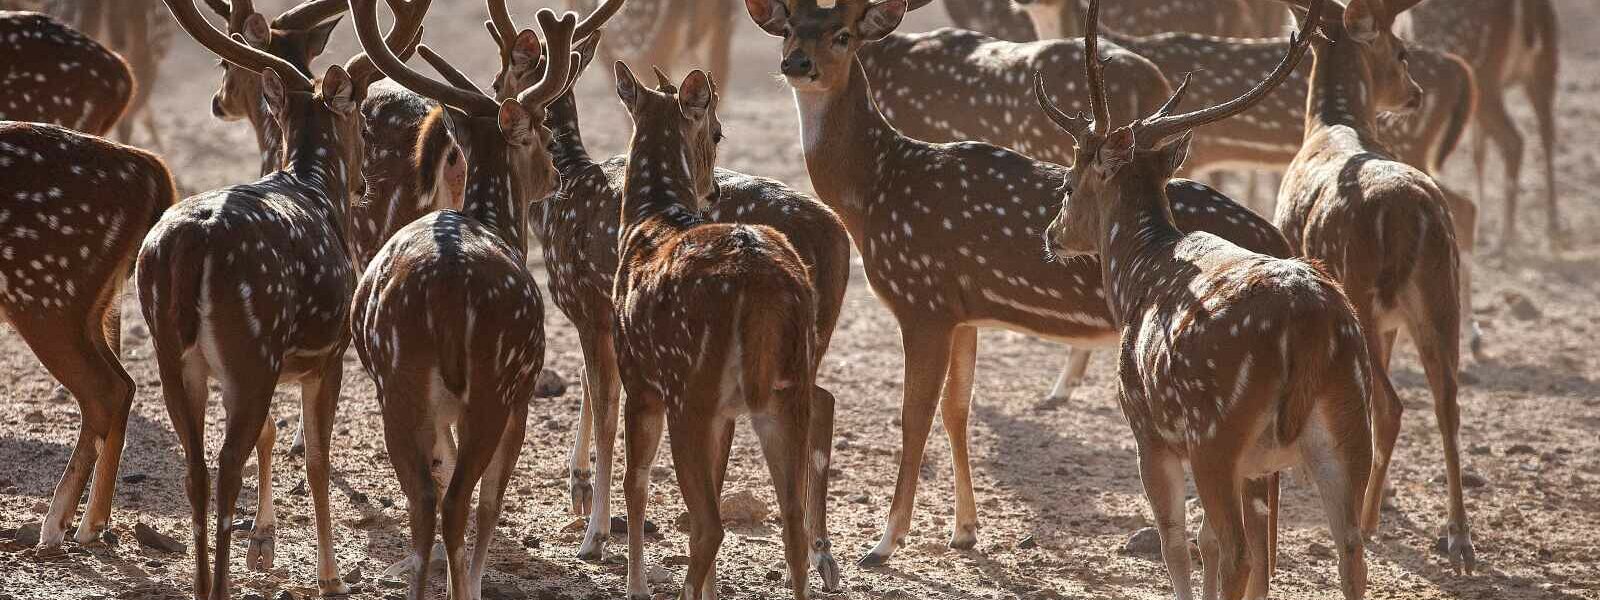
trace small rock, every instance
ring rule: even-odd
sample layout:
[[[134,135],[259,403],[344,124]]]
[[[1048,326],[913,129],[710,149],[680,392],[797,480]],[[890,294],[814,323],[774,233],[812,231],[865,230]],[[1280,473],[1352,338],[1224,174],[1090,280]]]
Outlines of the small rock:
[[[287,590],[281,590],[274,596],[274,600],[300,600],[293,593]]]
[[[1019,549],[1032,549],[1038,546],[1034,536],[1030,535],[1018,542],[1017,547]]]
[[[120,543],[120,536],[111,529],[108,528],[101,531],[98,538],[99,542],[107,546],[113,546]]]
[[[39,514],[45,514],[49,512],[49,503],[41,500],[34,503],[34,504],[31,508],[32,512]]]
[[[39,410],[34,410],[27,413],[24,417],[24,422],[34,424],[44,423],[46,420],[45,414]]]
[[[741,490],[723,498],[720,507],[721,518],[724,523],[745,524],[757,524],[763,521],[770,515],[771,511],[767,504],[758,498],[748,490]]]
[[[1491,453],[1491,447],[1486,444],[1473,444],[1467,450],[1468,454],[1473,455],[1487,455]]]
[[[384,496],[379,496],[378,501],[379,505],[384,508],[393,508],[395,504],[394,500],[388,497]]]
[[[624,535],[628,533],[628,524],[626,518],[621,516],[612,516],[610,523],[611,534]],[[658,532],[658,526],[649,520],[645,520],[643,527],[644,534],[654,534]]]
[[[1525,296],[1517,292],[1506,292],[1503,297],[1504,301],[1510,310],[1510,314],[1514,317],[1520,320],[1527,321],[1536,320],[1542,316],[1541,311]]]
[[[1152,556],[1159,557],[1161,553],[1161,543],[1159,532],[1152,527],[1145,527],[1137,531],[1129,537],[1123,549],[1124,554],[1136,556]]]
[[[586,527],[586,519],[583,517],[576,517],[561,529],[562,532],[571,533],[584,531]]]
[[[363,582],[363,573],[360,565],[359,564],[343,575],[342,580],[348,584],[357,584]]]
[[[53,389],[48,401],[54,404],[66,404],[72,400],[71,394],[64,386],[58,385]]]
[[[38,544],[40,538],[41,524],[36,522],[23,525],[18,528],[13,536],[13,540],[18,544],[25,547],[30,547]]]
[[[246,532],[254,529],[254,522],[252,518],[243,518],[233,521],[231,530],[235,532]]]
[[[870,503],[870,496],[865,493],[860,493],[849,496],[846,501],[852,504],[857,504],[864,505]]]
[[[783,578],[783,573],[778,567],[769,567],[765,573],[765,578],[770,581],[781,581]]]
[[[144,562],[144,566],[151,568],[156,568],[164,566],[164,561],[157,559],[150,559]]]
[[[243,600],[266,600],[264,596],[258,593],[252,592],[243,594],[241,598]]]
[[[132,473],[121,477],[122,482],[129,484],[138,484],[147,480],[148,476],[142,473]]]
[[[654,584],[663,584],[672,582],[672,575],[670,571],[661,565],[653,564],[647,570],[647,582]]]
[[[542,547],[542,540],[534,534],[528,534],[522,538],[522,544],[525,548],[534,549],[538,549]]]
[[[281,429],[287,428],[290,422],[285,418],[280,418],[275,421],[276,428]]]
[[[409,586],[408,582],[397,579],[379,579],[378,584],[383,587],[390,589],[403,589]]]
[[[553,398],[562,396],[570,384],[558,373],[549,369],[543,369],[536,378],[534,392],[535,398]]]
[[[1464,489],[1471,489],[1483,487],[1488,484],[1487,480],[1476,472],[1463,470],[1461,477],[1461,484]],[[1445,474],[1441,473],[1433,477],[1430,481],[1435,484],[1447,484],[1447,478]]]
[[[1334,552],[1328,547],[1320,543],[1312,542],[1307,549],[1307,554],[1315,558],[1324,559],[1330,559],[1334,557]]]
[[[1529,454],[1527,455],[1535,454],[1536,450],[1531,445],[1523,443],[1519,443],[1511,446],[1506,449],[1505,452],[1506,456]]]
[[[663,564],[670,566],[687,566],[689,563],[689,557],[685,555],[670,555],[663,559]]]
[[[134,526],[134,536],[143,546],[170,553],[184,553],[188,550],[186,545],[169,536],[163,534],[146,524],[141,522]]]
[[[307,495],[307,485],[305,479],[300,479],[297,483],[290,491],[291,495],[302,496]]]
[[[368,503],[368,497],[365,493],[357,491],[352,491],[349,495],[351,502],[355,504],[364,504]]]

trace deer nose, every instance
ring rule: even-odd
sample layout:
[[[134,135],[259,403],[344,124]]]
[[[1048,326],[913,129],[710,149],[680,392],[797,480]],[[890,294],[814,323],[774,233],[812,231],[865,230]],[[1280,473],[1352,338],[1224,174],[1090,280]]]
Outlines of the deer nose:
[[[781,73],[787,76],[807,76],[811,74],[814,65],[812,60],[806,55],[799,51],[795,51],[788,56],[784,58],[781,64]]]
[[[225,117],[220,94],[214,96],[211,105],[211,109],[213,116],[219,119]]]

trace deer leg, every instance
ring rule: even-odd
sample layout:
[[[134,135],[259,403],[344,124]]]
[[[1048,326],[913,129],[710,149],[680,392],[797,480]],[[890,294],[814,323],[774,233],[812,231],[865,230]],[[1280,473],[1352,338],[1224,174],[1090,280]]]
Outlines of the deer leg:
[[[1220,552],[1220,544],[1211,521],[1202,515],[1201,524],[1197,541],[1200,551],[1202,572],[1202,597],[1206,600],[1214,600],[1216,596],[1216,590]]]
[[[1205,515],[1205,522],[1216,535],[1217,555],[1215,570],[1208,564],[1206,568],[1208,573],[1214,572],[1216,578],[1205,582],[1204,597],[1231,600],[1243,598],[1247,588],[1250,567],[1247,555],[1245,526],[1242,509],[1241,483],[1235,468],[1236,454],[1226,449],[1197,450],[1191,457],[1197,490]]]
[[[1488,361],[1484,351],[1483,333],[1472,312],[1472,284],[1475,265],[1475,248],[1478,219],[1477,206],[1467,198],[1441,184],[1440,188],[1450,210],[1458,253],[1459,307],[1461,333],[1469,342],[1469,347],[1475,359],[1480,362]]]
[[[630,392],[625,425],[626,461],[624,477],[624,491],[628,524],[628,544],[627,587],[629,600],[649,600],[650,588],[645,577],[643,543],[643,533],[650,474],[664,428],[665,415],[659,402],[651,402]]]
[[[1140,443],[1138,464],[1145,494],[1152,510],[1161,544],[1161,551],[1177,600],[1192,600],[1191,567],[1190,555],[1186,531],[1185,480],[1181,459],[1164,450],[1153,448],[1151,444]],[[1214,564],[1208,560],[1207,565]]]
[[[902,407],[902,453],[894,496],[884,532],[877,546],[858,561],[859,566],[868,567],[884,565],[903,540],[909,529],[924,451],[943,384],[948,371],[953,332],[952,326],[901,324],[905,359],[905,389]]]
[[[1365,535],[1370,536],[1376,531],[1380,518],[1388,467],[1399,432],[1403,407],[1388,375],[1389,353],[1392,347],[1391,336],[1381,331],[1369,307],[1358,307],[1357,312],[1371,359],[1369,407],[1373,445],[1373,460],[1366,489],[1361,526]]]
[[[1557,133],[1555,122],[1555,100],[1558,62],[1553,48],[1546,48],[1541,52],[1532,81],[1524,87],[1537,119],[1541,146],[1544,156],[1544,177],[1546,185],[1546,212],[1551,250],[1556,251],[1563,249],[1569,243],[1568,234],[1559,217],[1557,181],[1554,168]]]
[[[1455,337],[1458,315],[1449,304],[1429,301],[1435,297],[1429,290],[1414,288],[1407,298],[1407,327],[1416,347],[1433,395],[1435,411],[1443,445],[1448,489],[1448,520],[1446,528],[1447,549],[1453,568],[1459,573],[1471,574],[1475,566],[1475,559],[1463,497],[1459,441],[1460,411],[1458,401],[1458,343]]]
[[[809,428],[812,468],[808,514],[813,534],[811,553],[811,563],[822,579],[824,591],[831,593],[842,592],[840,568],[831,552],[827,515],[828,487],[835,418],[835,398],[831,392],[819,386],[814,386],[812,392],[811,422]],[[792,388],[779,393],[791,392]],[[794,400],[785,398],[786,402]]]
[[[458,426],[460,435],[459,452],[453,473],[442,503],[442,531],[448,564],[450,599],[455,600],[475,600],[472,591],[475,586],[470,580],[471,568],[465,553],[465,534],[467,515],[473,490],[477,487],[495,454],[507,425],[509,407],[502,403],[500,398],[481,395],[466,399]]]
[[[1092,351],[1084,348],[1070,347],[1064,364],[1055,383],[1045,400],[1045,406],[1056,407],[1069,402],[1076,388],[1081,386]]]
[[[586,353],[585,394],[587,418],[592,419],[596,448],[596,489],[591,488],[588,526],[584,541],[579,550],[579,559],[599,562],[604,556],[604,546],[610,535],[610,502],[620,405],[620,379],[612,335],[608,333],[596,339],[591,352]],[[588,449],[582,449],[584,463],[588,461]],[[573,459],[577,460],[577,450],[575,446]],[[578,478],[575,467],[572,476]],[[586,473],[584,485],[589,485]]]
[[[594,403],[592,397],[595,393],[595,377],[592,373],[594,369],[590,364],[594,359],[589,357],[586,351],[584,359],[584,371],[580,378],[582,389],[579,418],[574,435],[573,445],[569,453],[569,470],[568,485],[572,514],[577,515],[586,515],[593,502],[592,466],[589,455],[591,448],[593,428],[597,426],[593,415]]]
[[[438,489],[432,471],[437,430],[431,423],[433,416],[428,408],[431,394],[426,383],[415,386],[396,381],[379,387],[380,404],[383,408],[385,444],[399,483],[407,499],[412,556],[385,570],[384,577],[392,577],[406,571],[406,563],[410,566],[408,600],[420,600],[427,591],[430,569],[425,568],[431,561],[438,506]]]
[[[779,508],[782,515],[786,559],[795,600],[806,600],[808,584],[807,573],[809,547],[808,532],[806,525],[806,498],[811,478],[806,473],[810,402],[788,402],[781,405],[766,404],[771,408],[763,414],[756,415],[752,420],[776,489]],[[752,406],[762,406],[753,402]]]
[[[682,598],[704,598],[704,590],[715,587],[715,582],[709,579],[724,533],[720,519],[718,473],[720,469],[721,442],[732,424],[719,417],[708,416],[704,418],[675,418],[668,421],[671,432],[670,445],[679,487],[689,516],[689,532],[690,558],[683,586]],[[631,541],[633,534],[630,522],[629,536]]]
[[[1518,200],[1518,181],[1522,163],[1523,139],[1505,108],[1501,94],[1495,93],[1486,93],[1481,96],[1479,106],[1476,113],[1480,134],[1485,135],[1494,141],[1500,152],[1504,168],[1502,207],[1502,233],[1496,252],[1503,255],[1514,246],[1517,236],[1515,220]]]
[[[210,564],[208,560],[207,518],[207,505],[209,498],[209,476],[205,451],[205,410],[209,392],[208,388],[209,368],[205,362],[192,355],[181,358],[162,353],[167,346],[158,345],[156,349],[163,390],[163,398],[185,457],[185,491],[191,507],[191,532],[196,563],[193,582],[194,597],[198,599],[208,598],[210,591]],[[153,339],[167,332],[152,330]]]
[[[331,526],[332,522],[329,496],[331,439],[342,382],[342,352],[330,358],[319,379],[306,379],[302,384],[302,427],[309,432],[306,447],[306,469],[314,506],[318,552],[317,581],[319,590],[324,596],[348,594],[350,588],[341,580],[334,554],[334,542]]]
[[[271,571],[274,561],[276,519],[272,488],[272,450],[275,443],[275,428],[270,419],[265,419],[258,435],[255,447],[258,461],[258,503],[252,530],[248,538],[246,565],[249,569],[262,572]]]
[[[1361,495],[1373,456],[1367,423],[1359,411],[1332,410],[1314,410],[1312,418],[1303,431],[1298,445],[1305,470],[1317,485],[1338,556],[1341,587],[1345,600],[1356,600],[1364,597],[1367,579],[1364,551],[1365,537],[1358,525],[1362,514]],[[1356,380],[1362,374],[1355,372],[1348,383],[1335,389],[1344,399],[1335,402],[1343,403],[1362,395],[1364,383]]]
[[[977,328],[968,326],[956,328],[952,341],[949,365],[941,399],[940,413],[947,433],[950,438],[957,500],[955,525],[949,545],[953,549],[968,550],[976,546],[977,512],[971,476],[969,449],[969,418],[974,379],[977,344]]]
[[[1269,562],[1269,523],[1270,519],[1269,496],[1269,479],[1273,476],[1269,475],[1255,479],[1245,480],[1243,489],[1244,495],[1242,506],[1250,568],[1250,572],[1245,597],[1250,599],[1267,598],[1270,579]]]
[[[229,561],[231,552],[231,524],[235,515],[235,508],[242,482],[242,469],[267,420],[273,390],[279,375],[261,365],[254,365],[252,377],[225,377],[223,387],[224,406],[227,412],[223,444],[219,454],[215,501],[216,519],[214,570],[212,576],[211,599],[224,600],[230,597]],[[270,481],[261,481],[259,485],[270,485]]]
[[[505,490],[513,473],[525,437],[528,406],[524,400],[514,408],[501,436],[499,445],[480,484],[476,525],[477,531],[473,546],[473,553],[469,576],[471,591],[470,600],[482,599],[482,581],[495,531],[503,505]]]

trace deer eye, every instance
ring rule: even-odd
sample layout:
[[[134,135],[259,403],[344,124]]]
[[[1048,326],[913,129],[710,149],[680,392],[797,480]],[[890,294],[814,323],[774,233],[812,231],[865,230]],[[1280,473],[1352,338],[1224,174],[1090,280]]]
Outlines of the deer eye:
[[[833,41],[835,45],[842,46],[848,45],[850,38],[849,32],[841,31],[835,36]]]

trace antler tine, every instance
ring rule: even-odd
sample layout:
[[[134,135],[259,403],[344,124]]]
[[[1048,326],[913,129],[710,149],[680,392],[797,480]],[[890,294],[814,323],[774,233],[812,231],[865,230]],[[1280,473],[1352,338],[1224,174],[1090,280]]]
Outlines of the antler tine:
[[[670,77],[661,70],[659,66],[652,66],[652,70],[658,81],[658,90],[668,93],[675,93],[675,86]]]
[[[1037,102],[1048,118],[1069,135],[1073,137],[1075,143],[1084,139],[1090,132],[1091,122],[1080,113],[1077,117],[1070,116],[1056,106],[1047,95],[1043,76],[1041,72],[1035,70],[1033,91]]]
[[[414,52],[421,41],[424,17],[431,5],[432,0],[386,0],[396,20],[385,38],[385,44],[403,60]],[[358,89],[363,88],[382,77],[382,73],[374,66],[370,57],[364,52],[358,54],[347,61],[345,68]]]
[[[1090,0],[1085,18],[1084,31],[1086,76],[1093,120],[1090,125],[1090,133],[1096,130],[1102,130],[1110,125],[1109,107],[1106,94],[1104,74],[1104,64],[1098,56],[1098,12],[1099,0]]]
[[[465,90],[483,92],[476,84],[428,46],[424,44],[418,46],[417,53],[427,62],[451,85]]]
[[[1320,21],[1327,0],[1312,0],[1310,11],[1299,32],[1291,34],[1290,47],[1284,58],[1267,78],[1243,95],[1219,105],[1173,116],[1167,116],[1161,113],[1140,121],[1136,129],[1136,138],[1143,147],[1157,147],[1169,138],[1212,122],[1228,118],[1249,109],[1289,77],[1300,61],[1309,45],[1310,36]],[[1163,108],[1163,112],[1174,106],[1186,89],[1187,77],[1184,85],[1179,87],[1174,96]]]
[[[273,27],[278,29],[301,30],[310,29],[348,10],[348,3],[343,0],[308,0],[290,8],[281,14],[272,21]]]
[[[919,9],[931,3],[933,0],[910,0],[908,3],[907,12]]]
[[[512,48],[518,35],[518,31],[510,16],[505,0],[486,0],[487,10],[490,17],[488,23],[492,33],[497,39],[503,63],[508,63]]]
[[[250,15],[255,14],[252,0],[230,0],[224,4],[228,7],[228,11],[222,14],[228,19],[228,33],[242,33],[244,28],[244,22]],[[221,4],[221,0],[212,0]],[[212,4],[213,9],[216,10],[216,5]]]
[[[256,73],[261,73],[270,68],[276,71],[290,89],[308,91],[314,87],[310,79],[306,77],[293,65],[279,57],[251,47],[239,39],[232,38],[219,31],[206,20],[192,0],[163,0],[181,27],[200,44],[230,63]],[[237,2],[233,5],[236,10],[249,3]]]
[[[482,93],[463,89],[431,79],[408,67],[390,51],[378,34],[376,0],[350,0],[350,7],[353,14],[359,43],[377,68],[386,76],[400,85],[421,95],[475,116],[490,116],[498,114],[499,106],[494,100]]]
[[[624,4],[624,0],[605,0],[601,5],[577,24],[572,38],[577,42],[588,38],[600,29],[611,18],[618,13]]]
[[[226,0],[206,0],[208,7],[220,16],[224,18],[228,18],[231,12],[231,8],[230,3]]]
[[[576,54],[571,51],[576,19],[575,13],[567,12],[558,19],[550,9],[541,9],[536,17],[546,40],[547,54],[544,73],[538,82],[517,96],[518,101],[525,105],[545,106],[564,94],[571,81],[570,70],[578,61]]]

